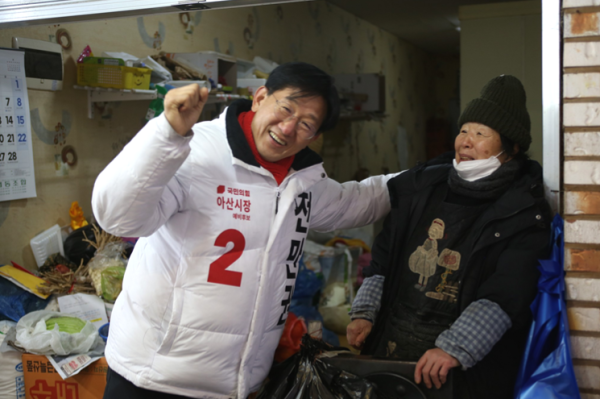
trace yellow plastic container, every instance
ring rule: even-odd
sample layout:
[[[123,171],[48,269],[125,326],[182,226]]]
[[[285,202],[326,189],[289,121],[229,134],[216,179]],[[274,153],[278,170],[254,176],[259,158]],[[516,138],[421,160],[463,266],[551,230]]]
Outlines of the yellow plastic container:
[[[150,83],[151,69],[147,68],[118,66],[95,64],[87,64],[79,63],[77,66],[77,84],[81,86],[101,87],[105,88],[128,89],[148,90]]]
[[[151,69],[147,68],[133,67],[122,67],[124,74],[124,89],[131,89],[148,90],[150,85]]]

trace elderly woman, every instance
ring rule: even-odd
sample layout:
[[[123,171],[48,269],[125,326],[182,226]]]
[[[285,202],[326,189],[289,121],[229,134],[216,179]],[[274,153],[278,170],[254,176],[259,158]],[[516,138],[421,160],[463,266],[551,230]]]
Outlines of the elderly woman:
[[[544,197],[541,166],[528,158],[526,152],[531,142],[529,115],[526,108],[526,95],[521,82],[513,76],[501,75],[487,83],[480,96],[469,103],[459,119],[460,131],[455,141],[455,152],[443,155],[401,174],[388,182],[392,206],[383,230],[374,243],[372,264],[364,270],[365,280],[354,301],[350,315],[353,320],[347,330],[348,342],[368,354],[418,362],[414,380],[439,388],[445,382],[449,369],[456,368],[454,382],[458,398],[511,398],[531,319],[529,307],[536,294],[537,260],[547,255],[550,232],[551,213]]]

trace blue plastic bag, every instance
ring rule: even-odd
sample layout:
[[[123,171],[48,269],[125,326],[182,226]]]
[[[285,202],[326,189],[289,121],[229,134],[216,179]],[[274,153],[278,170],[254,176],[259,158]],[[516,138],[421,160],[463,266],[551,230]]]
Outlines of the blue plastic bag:
[[[308,298],[312,299],[322,287],[322,281],[315,272],[307,268],[303,260],[303,255],[299,261],[298,275],[297,277],[293,294],[293,299],[304,299]]]
[[[515,391],[515,399],[578,399],[580,396],[573,369],[565,298],[564,267],[563,269],[564,252],[563,219],[557,214],[554,218],[552,225],[552,255],[550,260],[540,260],[539,270],[541,274],[538,284],[538,293],[531,307],[533,314],[533,320],[524,356],[520,368]]]
[[[45,309],[50,299],[49,298],[45,300],[38,297],[21,288],[9,281],[3,278],[0,278],[0,320],[7,319],[18,322],[21,317],[30,312],[37,310]]]
[[[299,262],[299,269],[291,304],[289,310],[297,316],[303,318],[307,323],[312,320],[316,320],[323,323],[323,319],[317,308],[313,305],[315,296],[322,287],[322,280],[315,272],[307,268],[302,257]],[[337,335],[331,331],[323,327],[322,332],[323,341],[331,345],[336,346],[340,345]]]

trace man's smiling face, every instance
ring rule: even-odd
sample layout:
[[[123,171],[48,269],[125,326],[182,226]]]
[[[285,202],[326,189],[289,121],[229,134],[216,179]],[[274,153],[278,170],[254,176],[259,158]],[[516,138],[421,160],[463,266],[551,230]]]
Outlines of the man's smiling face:
[[[267,89],[263,86],[255,92],[252,109],[256,113],[251,124],[252,132],[257,149],[262,158],[270,162],[275,162],[296,154],[318,138],[317,132],[325,117],[327,104],[321,96],[303,97],[298,97],[298,88],[288,88],[277,91],[269,95]]]

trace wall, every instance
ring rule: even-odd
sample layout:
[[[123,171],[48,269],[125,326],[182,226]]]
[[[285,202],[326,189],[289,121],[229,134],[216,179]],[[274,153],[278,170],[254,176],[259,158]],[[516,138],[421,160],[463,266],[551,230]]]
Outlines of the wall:
[[[138,56],[156,54],[160,51],[175,52],[214,50],[251,60],[257,55],[279,62],[301,60],[315,64],[330,73],[381,72],[386,76],[387,117],[379,121],[342,123],[338,129],[325,135],[324,154],[326,169],[331,176],[341,181],[350,180],[358,168],[366,168],[373,174],[405,168],[424,158],[424,131],[426,118],[431,109],[427,104],[432,94],[432,83],[427,74],[433,64],[429,55],[367,22],[325,2],[309,2],[294,4],[210,11],[190,14],[192,24],[182,24],[178,14],[32,27],[0,30],[0,46],[10,47],[12,36],[54,41],[57,30],[62,27],[71,34],[73,48],[64,51],[65,67],[64,91],[58,92],[29,90],[33,131],[33,147],[38,198],[0,203],[0,262],[14,261],[32,269],[36,267],[28,241],[41,231],[57,223],[63,227],[69,223],[68,210],[72,201],[78,200],[87,218],[91,217],[91,192],[96,176],[143,125],[149,101],[111,103],[96,109],[93,120],[86,117],[86,92],[73,89],[75,82],[75,60],[86,44],[99,56],[103,51],[123,51]],[[55,163],[55,157],[66,144],[73,146],[78,154],[78,164],[70,169]]]
[[[433,73],[430,79],[433,79],[433,89],[432,116],[436,118],[441,118],[446,120],[450,123],[456,125],[460,113],[460,106],[459,102],[460,96],[460,89],[459,85],[461,68],[460,61],[460,57],[458,56],[438,56],[433,59]],[[456,135],[459,129],[455,126],[452,132]]]
[[[454,141],[459,130],[457,124],[460,113],[460,95],[459,90],[460,68],[460,58],[457,54],[456,56],[441,56],[435,57],[432,64],[433,70],[429,78],[431,79],[433,87],[433,92],[431,104],[432,108],[426,126],[426,157],[431,158],[454,149]]]
[[[563,168],[565,235],[565,261],[568,311],[573,355],[577,380],[583,399],[600,399],[600,117],[600,27],[599,22],[600,0],[563,0],[564,43],[563,66],[563,147],[564,161]]]
[[[481,89],[493,77],[503,74],[510,74],[519,78],[524,85],[527,95],[527,106],[531,120],[532,143],[528,152],[531,158],[541,163],[543,159],[542,113],[541,92],[542,88],[541,71],[541,0],[532,1],[501,3],[471,6],[463,6],[459,8],[459,18],[461,22],[461,110],[473,98],[478,97]]]

